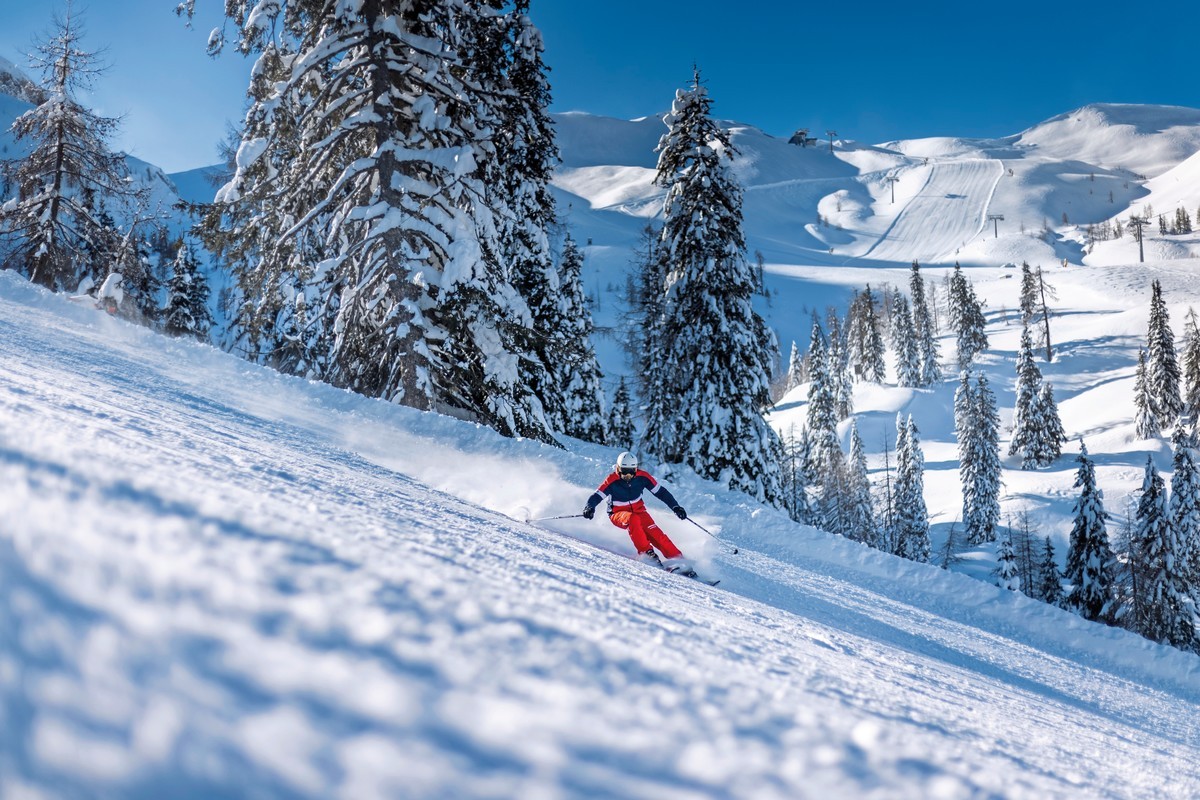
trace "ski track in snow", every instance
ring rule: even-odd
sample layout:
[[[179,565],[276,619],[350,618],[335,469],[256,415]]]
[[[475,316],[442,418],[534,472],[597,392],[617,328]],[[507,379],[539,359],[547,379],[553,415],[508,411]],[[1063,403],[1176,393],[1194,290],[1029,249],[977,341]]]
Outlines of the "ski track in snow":
[[[935,160],[931,162],[926,184],[903,208],[885,232],[859,257],[903,263],[915,259],[924,262],[951,261],[960,248],[977,237],[985,229],[987,211],[997,185],[1004,173],[1003,162],[991,159],[968,159],[964,160]],[[984,198],[980,207],[978,198]]]
[[[806,559],[740,538],[741,554],[714,556],[723,587],[709,588],[502,516],[503,469],[524,474],[545,454],[545,491],[584,499],[592,461],[267,372],[208,348],[162,338],[33,289],[6,272],[0,281],[0,594],[0,796],[537,798],[1188,797],[1200,792],[1196,659],[934,568],[909,564],[757,514],[708,485],[687,493],[695,512],[722,518],[732,528],[791,531]],[[497,479],[492,512],[389,467],[378,454],[396,447],[417,464],[450,459],[469,473],[476,457]],[[359,427],[371,432],[378,452],[346,447]],[[1108,649],[1142,652],[1127,660],[1107,658]]]

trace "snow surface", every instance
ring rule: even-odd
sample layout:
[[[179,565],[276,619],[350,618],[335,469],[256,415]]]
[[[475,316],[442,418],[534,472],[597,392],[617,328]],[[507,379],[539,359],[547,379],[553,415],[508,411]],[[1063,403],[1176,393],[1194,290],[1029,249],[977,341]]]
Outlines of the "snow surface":
[[[0,797],[118,796],[791,798],[808,797],[1188,797],[1200,792],[1200,660],[962,576],[897,559],[792,523],[693,477],[681,476],[671,487],[722,543],[661,512],[659,521],[721,586],[713,589],[636,563],[625,535],[600,520],[523,524],[523,518],[575,513],[605,471],[611,452],[581,445],[564,451],[272,373],[205,346],[162,337],[44,292],[6,271],[0,285],[0,615]]]
[[[659,522],[719,587],[714,589],[634,563],[628,537],[602,520],[521,521],[577,513],[615,453],[575,443],[563,451],[271,373],[208,347],[156,336],[0,273],[0,726],[0,798],[110,796],[793,798],[806,797],[1198,797],[1198,659],[993,587],[994,546],[971,549],[953,573],[899,560],[792,522],[686,473],[659,474],[717,541],[660,509]],[[1161,279],[1177,336],[1196,293],[1200,234],[1162,237],[1148,228],[1143,265],[1132,237],[1087,244],[1087,224],[1200,207],[1200,110],[1094,104],[1001,139],[937,138],[869,145],[845,140],[802,148],[728,121],[744,192],[748,253],[762,260],[769,296],[758,303],[783,345],[806,345],[813,312],[846,307],[852,289],[906,284],[914,257],[944,302],[944,273],[958,259],[987,305],[991,346],[981,361],[1007,426],[1012,416],[1019,262],[1042,266],[1052,286],[1054,362],[1040,362],[1073,441],[1058,464],[1030,473],[1005,458],[1002,523],[1023,512],[1065,557],[1078,438],[1085,438],[1110,512],[1124,512],[1149,454],[1169,479],[1169,444],[1135,439],[1131,388],[1137,348],[1145,337],[1151,278]],[[578,113],[556,116],[564,159],[554,189],[574,238],[586,246],[585,287],[594,302],[598,353],[613,389],[625,364],[622,289],[639,233],[662,207],[653,179],[661,117],[624,121]],[[915,416],[926,458],[925,482],[935,553],[961,512],[950,377],[929,391],[858,384],[854,404],[876,484],[884,479],[883,447],[898,411]],[[158,207],[213,197],[203,171],[172,175],[130,158],[134,178],[152,187]],[[783,432],[805,420],[804,387],[782,399],[770,419]],[[0,119],[12,119],[30,106],[0,94]]]

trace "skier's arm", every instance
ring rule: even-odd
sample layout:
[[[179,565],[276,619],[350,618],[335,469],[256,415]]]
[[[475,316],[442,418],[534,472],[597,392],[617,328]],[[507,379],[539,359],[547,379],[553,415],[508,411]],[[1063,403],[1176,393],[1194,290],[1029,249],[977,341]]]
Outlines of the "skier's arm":
[[[585,514],[587,509],[594,510],[602,501],[604,496],[600,490],[596,490],[587,500],[585,506]]]
[[[650,476],[648,476],[652,484],[650,488],[651,493],[661,500],[681,519],[686,519],[686,513],[683,508],[669,491],[665,487]]]
[[[589,497],[582,512],[582,516],[588,519],[592,519],[596,508],[608,493],[608,488],[613,481],[610,477]]]

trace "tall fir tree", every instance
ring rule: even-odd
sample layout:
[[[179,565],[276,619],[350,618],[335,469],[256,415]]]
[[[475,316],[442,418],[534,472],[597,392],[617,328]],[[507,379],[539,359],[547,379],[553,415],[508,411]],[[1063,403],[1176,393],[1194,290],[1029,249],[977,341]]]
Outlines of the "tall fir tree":
[[[521,353],[521,380],[539,399],[554,430],[589,441],[602,442],[605,421],[601,409],[603,402],[600,371],[591,343],[592,320],[581,282],[582,254],[568,234],[557,264],[551,254],[550,233],[557,225],[556,207],[549,183],[560,160],[549,111],[551,94],[543,59],[543,39],[529,17],[529,0],[514,0],[510,11],[505,0],[486,0],[480,4],[490,12],[469,17],[477,30],[469,63],[477,81],[495,91],[494,157],[482,167],[489,206],[494,207],[501,262],[509,270],[513,285],[530,309],[530,324],[515,327],[516,343]]]
[[[807,378],[804,361],[797,344],[793,339],[791,347],[789,359],[789,364],[784,389],[785,392],[790,391],[805,382]]]
[[[1152,294],[1147,339],[1147,364],[1146,381],[1151,403],[1151,409],[1157,418],[1160,429],[1174,428],[1184,407],[1180,391],[1181,379],[1174,338],[1169,319],[1169,313],[1163,297],[1161,283],[1157,279],[1152,282]]]
[[[878,543],[878,527],[874,511],[865,448],[855,420],[851,425],[850,438],[850,449],[847,465],[847,491],[846,504],[847,530],[846,535],[850,538],[877,547]]]
[[[1145,474],[1136,514],[1136,525],[1131,544],[1131,560],[1140,579],[1135,585],[1139,602],[1134,605],[1141,610],[1141,618],[1133,621],[1133,629],[1150,639],[1186,649],[1196,644],[1195,605],[1190,590],[1183,544],[1179,538],[1180,528],[1171,524],[1168,500],[1164,482],[1154,465],[1152,458],[1148,457]],[[1178,487],[1187,492],[1186,479]]]
[[[1178,428],[1172,436],[1174,450],[1170,500],[1169,505],[1169,521],[1179,549],[1181,563],[1180,568],[1186,576],[1191,595],[1197,606],[1200,606],[1200,471],[1197,466],[1193,439]]]
[[[1050,537],[1046,536],[1043,557],[1039,567],[1039,576],[1038,595],[1040,599],[1049,604],[1058,607],[1065,607],[1065,598],[1062,583],[1062,576],[1058,569],[1053,546]]]
[[[997,553],[997,586],[1012,591],[1021,591],[1022,585],[1020,574],[1011,536],[1011,532],[1004,535],[1000,540]]]
[[[1021,320],[1024,325],[1030,325],[1034,318],[1038,302],[1038,281],[1028,262],[1023,261],[1021,267],[1021,281],[1019,291],[1019,305],[1021,313]]]
[[[1183,389],[1184,413],[1194,428],[1200,418],[1200,328],[1194,308],[1190,307],[1185,320],[1183,362]]]
[[[910,308],[907,300],[898,288],[893,295],[893,345],[896,355],[897,384],[902,387],[916,387],[921,385],[921,367]]]
[[[971,386],[969,373],[964,372],[955,395],[955,418],[959,452],[959,468],[963,497],[963,518],[968,541],[972,546],[995,541],[999,515],[1000,468],[999,447],[999,420],[994,397],[983,374],[977,377],[975,385]]]
[[[1034,360],[1030,333],[1027,325],[1023,330],[1017,362],[1017,375],[1013,430],[1009,454],[1022,456],[1022,469],[1034,469],[1048,466],[1058,459],[1066,437],[1051,385],[1043,382],[1041,373]]]
[[[813,523],[813,512],[808,492],[808,488],[811,481],[810,466],[809,438],[807,428],[802,428],[798,436],[793,426],[783,441],[783,445],[780,455],[781,486],[783,494],[783,507],[792,519],[800,523],[809,524]]]
[[[1053,386],[1049,383],[1043,382],[1032,407],[1032,418],[1038,422],[1033,429],[1034,435],[1031,448],[1023,462],[1023,468],[1027,462],[1034,467],[1046,467],[1055,462],[1061,455],[1062,446],[1066,443],[1067,437],[1053,392]]]
[[[836,309],[831,307],[827,314],[828,335],[826,356],[829,361],[829,371],[833,381],[835,400],[835,406],[839,420],[849,419],[853,412],[853,385],[848,348],[848,328],[839,317]]]
[[[188,336],[206,342],[213,320],[208,308],[209,290],[207,280],[199,269],[193,246],[185,242],[181,242],[175,259],[172,265],[172,275],[168,285],[168,297],[164,313],[163,327],[165,332],[174,336]]]
[[[1074,521],[1070,537],[1065,578],[1071,586],[1066,603],[1087,619],[1095,621],[1107,621],[1113,594],[1113,558],[1106,526],[1109,516],[1103,506],[1103,492],[1097,487],[1094,464],[1088,455],[1086,447],[1082,442],[1078,459],[1079,466],[1074,486],[1081,491],[1074,507]]]
[[[810,375],[806,416],[806,426],[811,444],[810,464],[815,477],[820,476],[828,468],[832,470],[837,463],[840,451],[837,429],[836,391],[830,369],[830,363],[823,333],[818,321],[814,319],[808,356]]]
[[[561,397],[563,415],[556,428],[564,434],[590,442],[603,443],[607,440],[606,423],[602,402],[603,394],[602,377],[592,343],[594,329],[584,294],[580,276],[584,257],[569,233],[563,244],[558,285],[559,291],[556,335],[561,345],[547,365],[547,370]]]
[[[1150,393],[1147,373],[1146,352],[1144,348],[1139,348],[1134,387],[1135,433],[1138,439],[1150,439],[1158,437],[1161,433],[1158,417],[1154,410],[1154,400]]]
[[[511,252],[496,217],[513,211],[514,196],[494,186],[496,163],[512,163],[497,137],[515,89],[507,79],[511,54],[496,44],[507,18],[481,3],[450,0],[366,0],[362,3],[230,0],[225,10],[240,32],[238,50],[258,54],[234,177],[219,191],[205,226],[207,244],[236,269],[242,301],[239,316],[248,349],[261,357],[273,349],[279,321],[291,305],[286,297],[297,283],[309,297],[310,321],[329,350],[318,370],[319,378],[358,392],[421,409],[434,409],[480,421],[507,435],[553,440],[537,390],[546,384],[536,354],[527,350],[533,323],[529,306],[513,284],[504,256]]]
[[[635,449],[635,428],[630,393],[625,378],[621,377],[614,395],[609,413],[608,434],[607,443],[612,446],[631,451]]]
[[[919,441],[919,432],[910,414],[906,421],[899,413],[897,419],[897,460],[895,498],[894,532],[891,537],[895,543],[895,554],[919,562],[928,563],[931,550],[927,507],[924,498],[923,480],[924,460]]]
[[[851,306],[850,339],[850,360],[858,377],[864,380],[882,384],[886,379],[886,347],[883,339],[876,300],[869,283],[862,292],[857,294]]]
[[[935,324],[931,308],[933,299],[927,296],[926,288],[918,263],[915,259],[911,264],[909,286],[912,299],[913,328],[917,346],[918,360],[920,364],[920,376],[919,385],[923,387],[931,386],[943,380],[940,364],[940,349],[936,336]]]
[[[665,296],[666,266],[660,241],[662,232],[649,224],[640,231],[637,247],[633,254],[626,290],[628,336],[622,340],[635,383],[633,388],[639,400],[643,420],[664,420],[666,413],[666,385],[659,371],[645,368],[647,364],[662,364],[664,356],[662,333]],[[664,452],[669,431],[660,424],[644,429],[642,439],[643,450],[652,453]]]
[[[1032,349],[1032,340],[1027,323],[1023,328],[1016,363],[1016,380],[1013,421],[1013,432],[1009,449],[1009,455],[1023,455],[1023,468],[1028,468],[1025,463],[1027,456],[1032,450],[1034,428],[1037,423],[1033,415],[1034,410],[1033,406],[1041,386],[1042,376],[1034,360]]]
[[[55,19],[54,31],[36,46],[32,65],[43,73],[43,102],[15,119],[10,130],[14,140],[27,150],[21,157],[0,162],[0,176],[17,191],[14,199],[0,205],[0,266],[11,269],[52,290],[75,290],[86,277],[100,282],[106,275],[93,275],[91,262],[100,251],[112,256],[119,265],[121,236],[116,230],[109,211],[120,210],[126,217],[136,217],[146,202],[147,191],[130,180],[124,155],[111,151],[110,143],[119,130],[119,120],[96,115],[76,100],[77,94],[90,88],[101,71],[95,54],[83,49],[80,16],[68,5],[65,17]],[[104,263],[110,271],[118,271],[112,262]],[[156,297],[145,307],[153,309]],[[130,288],[139,291],[135,279]]]
[[[700,475],[774,504],[781,496],[777,463],[778,437],[762,416],[770,404],[770,379],[778,357],[775,337],[751,304],[756,278],[746,258],[742,221],[742,191],[728,165],[735,153],[727,134],[711,117],[712,102],[697,70],[689,87],[678,92],[671,112],[665,119],[668,130],[659,142],[657,184],[666,188],[662,242],[668,265],[662,332],[664,358],[660,365],[667,388],[665,414],[647,424],[666,432],[661,458],[687,463]]]
[[[960,370],[969,369],[977,355],[988,348],[988,340],[985,329],[986,323],[981,304],[976,295],[972,285],[963,274],[960,265],[956,263],[950,279],[950,295],[949,299],[951,323],[957,338],[958,363]]]

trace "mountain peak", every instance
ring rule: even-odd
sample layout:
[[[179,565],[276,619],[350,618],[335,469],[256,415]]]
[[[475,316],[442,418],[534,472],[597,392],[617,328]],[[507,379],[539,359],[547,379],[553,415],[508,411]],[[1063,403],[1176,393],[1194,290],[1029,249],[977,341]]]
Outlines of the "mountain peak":
[[[0,56],[0,95],[6,95],[25,102],[36,105],[44,102],[45,96],[41,89],[23,72],[15,64]]]

